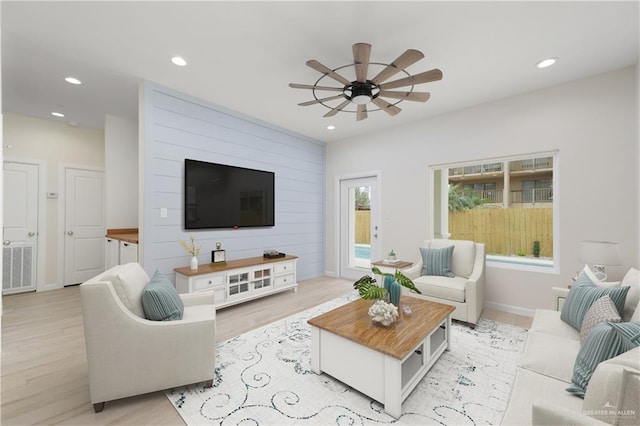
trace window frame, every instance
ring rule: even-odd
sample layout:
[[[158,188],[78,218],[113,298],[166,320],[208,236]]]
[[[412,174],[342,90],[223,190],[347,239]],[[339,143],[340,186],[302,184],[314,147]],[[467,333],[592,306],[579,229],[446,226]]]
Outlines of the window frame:
[[[442,238],[449,238],[448,207],[448,183],[449,179],[448,170],[452,168],[470,167],[474,165],[509,161],[509,162],[546,157],[552,157],[552,178],[551,189],[553,194],[552,201],[552,211],[553,249],[552,260],[545,260],[526,258],[515,258],[508,256],[486,255],[487,267],[544,273],[559,274],[560,254],[559,227],[560,195],[559,150],[487,158],[468,161],[462,161],[429,165],[429,188],[433,190],[428,199],[428,206],[430,213],[429,238],[435,238],[435,229],[441,230]],[[436,171],[447,171],[436,180]],[[441,206],[441,211],[436,213],[437,206]],[[441,186],[439,189],[434,186],[439,182]],[[438,201],[434,200],[436,196],[440,197]],[[440,223],[436,224],[438,218]],[[446,178],[441,177],[446,174]]]

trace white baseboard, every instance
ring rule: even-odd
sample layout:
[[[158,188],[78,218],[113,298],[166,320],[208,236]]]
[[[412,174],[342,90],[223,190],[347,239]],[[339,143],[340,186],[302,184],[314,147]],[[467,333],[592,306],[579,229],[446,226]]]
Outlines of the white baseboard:
[[[515,314],[528,317],[534,317],[535,313],[535,309],[529,309],[516,306],[487,301],[485,301],[484,308],[492,309]]]
[[[324,275],[329,277],[336,278],[338,277],[338,274],[335,272],[331,271],[325,271]]]

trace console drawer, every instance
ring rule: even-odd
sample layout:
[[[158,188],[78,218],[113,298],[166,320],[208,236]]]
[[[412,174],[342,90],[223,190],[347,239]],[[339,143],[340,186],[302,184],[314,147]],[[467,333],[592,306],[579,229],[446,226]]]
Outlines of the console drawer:
[[[193,291],[198,291],[211,290],[215,287],[221,286],[224,287],[225,285],[225,279],[224,275],[217,275],[208,277],[205,278],[195,279],[193,283]]]
[[[274,274],[277,275],[293,273],[294,269],[294,262],[286,262],[282,263],[278,263],[274,265]]]
[[[294,274],[289,274],[280,276],[274,278],[274,285],[276,288],[280,287],[289,286],[295,284],[295,281]]]

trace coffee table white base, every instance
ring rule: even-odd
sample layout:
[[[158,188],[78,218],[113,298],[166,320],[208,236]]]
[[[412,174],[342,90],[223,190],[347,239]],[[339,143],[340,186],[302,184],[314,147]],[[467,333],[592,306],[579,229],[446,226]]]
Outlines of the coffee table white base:
[[[395,418],[400,418],[402,411],[402,403],[446,349],[449,345],[451,322],[450,315],[422,341],[403,359],[398,359],[314,326],[311,327],[311,368],[316,374],[326,373],[368,396],[384,405],[385,412]]]

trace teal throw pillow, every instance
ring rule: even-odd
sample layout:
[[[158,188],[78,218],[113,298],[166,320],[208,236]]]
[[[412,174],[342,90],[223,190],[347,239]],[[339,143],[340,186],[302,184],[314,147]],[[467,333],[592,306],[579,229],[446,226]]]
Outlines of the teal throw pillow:
[[[629,287],[613,287],[607,288],[597,287],[591,280],[588,275],[583,272],[578,277],[570,290],[561,312],[561,320],[570,325],[577,330],[580,331],[582,327],[582,323],[585,315],[593,303],[600,298],[608,295],[611,299],[619,313],[623,311],[625,302]]]
[[[163,274],[156,270],[154,275],[144,289],[142,295],[142,302],[145,318],[150,320],[161,321],[179,320],[183,318],[184,308],[183,303],[171,281]]]
[[[565,390],[584,399],[588,384],[596,368],[600,362],[613,358],[634,348],[640,345],[640,322],[630,322],[626,323],[602,323],[596,326],[589,334],[582,345],[579,351],[575,361],[572,379],[572,385]]]
[[[450,246],[438,249],[426,248],[420,248],[423,264],[421,275],[431,275],[444,276],[452,278],[455,276],[452,271],[452,255],[455,246]]]

